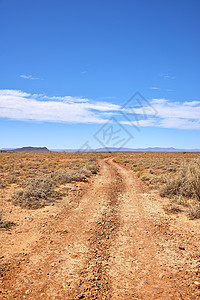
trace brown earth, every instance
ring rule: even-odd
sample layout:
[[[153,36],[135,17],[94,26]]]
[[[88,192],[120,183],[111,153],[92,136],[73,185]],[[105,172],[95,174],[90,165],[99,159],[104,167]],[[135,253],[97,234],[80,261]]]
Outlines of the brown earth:
[[[145,299],[197,299],[200,295],[200,247],[199,220],[190,220],[184,215],[167,215],[163,209],[163,201],[155,192],[148,190],[140,180],[129,170],[109,158],[100,160],[100,173],[88,183],[71,185],[69,195],[54,205],[31,211],[12,206],[9,202],[6,208],[11,221],[15,221],[17,226],[8,231],[0,231],[0,299]]]

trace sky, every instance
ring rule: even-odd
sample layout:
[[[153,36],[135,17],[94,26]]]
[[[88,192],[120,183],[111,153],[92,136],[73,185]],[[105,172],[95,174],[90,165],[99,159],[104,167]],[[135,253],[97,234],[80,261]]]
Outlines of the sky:
[[[199,14],[200,8],[199,0],[95,0],[0,0],[0,148],[15,148],[25,146],[45,146],[51,149],[85,149],[107,147],[141,148],[146,147],[170,147],[190,149],[200,149],[200,22]]]

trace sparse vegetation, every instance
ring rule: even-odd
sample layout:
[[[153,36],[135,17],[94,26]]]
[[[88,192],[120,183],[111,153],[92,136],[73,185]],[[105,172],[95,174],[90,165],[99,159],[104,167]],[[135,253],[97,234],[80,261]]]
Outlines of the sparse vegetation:
[[[196,203],[196,204],[190,207],[189,215],[190,219],[199,219],[200,217],[200,204],[198,203]]]
[[[51,175],[57,183],[63,184],[65,183],[69,183],[75,181],[87,181],[87,178],[91,176],[93,175],[91,174],[97,174],[99,168],[96,162],[87,162],[83,165],[85,166],[76,167],[75,169],[66,168],[57,170],[56,172]]]
[[[200,159],[195,159],[190,163],[186,164],[182,164],[179,170],[176,175],[172,178],[170,178],[166,177],[166,184],[162,187],[161,192],[161,196],[176,196],[184,198],[196,198],[197,201],[200,201]]]
[[[0,188],[6,188],[7,186],[6,182],[5,182],[1,180],[0,181]]]
[[[197,200],[200,201],[200,158],[195,160],[194,160],[190,166],[189,167],[189,181],[190,181],[193,188],[193,190]]]
[[[59,195],[59,186],[75,182],[85,182],[93,175],[98,173],[99,169],[97,159],[110,156],[108,153],[73,153],[56,153],[51,152],[47,153],[0,153],[0,188],[6,190],[8,186],[13,186],[17,190],[11,197],[13,203],[22,207],[33,208],[41,207],[49,204],[58,199]],[[175,201],[178,206],[183,205],[191,208],[190,215],[194,215],[198,218],[198,208],[195,201],[200,201],[200,157],[199,153],[114,153],[116,161],[132,169],[143,182],[151,188],[155,188],[159,190],[161,195]]]
[[[170,203],[168,204],[163,206],[164,209],[166,213],[171,214],[169,213],[176,214],[182,211],[182,210],[179,206],[174,203]]]
[[[3,220],[3,216],[2,218],[3,214],[1,210],[0,213],[0,230],[7,230],[11,228],[14,224],[13,222]]]
[[[22,207],[27,208],[31,208],[35,209],[41,207],[42,207],[53,202],[54,201],[58,198],[58,193],[55,192],[54,187],[55,189],[55,184],[53,180],[48,176],[42,176],[44,177],[40,177],[33,179],[29,179],[25,188],[26,189],[21,189],[15,192],[12,196],[12,203],[16,205],[20,205]]]
[[[185,152],[183,153],[141,153],[123,154],[121,157],[117,154],[116,160],[132,169],[143,182],[150,187],[158,189],[162,197],[167,197],[174,201],[174,202],[164,207],[165,211],[169,213],[177,213],[182,211],[180,204],[190,209],[189,215],[193,218],[200,218],[200,209],[198,203],[200,200],[200,157],[199,153],[189,153]]]
[[[105,157],[105,154],[87,153],[58,153],[51,152],[47,153],[0,153],[0,189],[12,186],[17,190],[11,196],[11,200],[13,204],[28,208],[38,208],[49,204],[58,199],[59,195],[59,185],[68,183],[86,181],[93,175],[98,173],[99,168],[97,160],[97,157]]]

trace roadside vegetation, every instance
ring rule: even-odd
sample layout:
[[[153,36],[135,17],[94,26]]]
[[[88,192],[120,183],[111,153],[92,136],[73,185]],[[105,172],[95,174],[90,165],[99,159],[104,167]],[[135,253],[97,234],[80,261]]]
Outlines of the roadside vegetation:
[[[14,205],[18,205],[24,208],[35,209],[48,205],[56,201],[64,195],[59,191],[59,187],[68,183],[79,182],[86,182],[92,176],[98,173],[99,169],[97,158],[97,154],[77,153],[0,153],[0,189],[2,190],[14,186],[15,192],[11,195],[10,200]],[[105,156],[104,154],[98,154],[98,157]]]
[[[200,153],[133,153],[131,154],[125,154],[120,157],[117,155],[116,161],[120,162],[132,169],[141,180],[152,189],[157,189],[162,197],[168,197],[170,200],[169,204],[164,206],[165,211],[169,213],[178,213],[183,211],[183,207],[187,207],[187,213],[191,219],[200,218]]]

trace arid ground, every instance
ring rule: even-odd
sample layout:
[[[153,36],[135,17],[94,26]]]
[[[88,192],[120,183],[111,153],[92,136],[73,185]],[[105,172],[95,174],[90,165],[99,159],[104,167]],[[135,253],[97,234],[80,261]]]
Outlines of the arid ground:
[[[151,299],[197,299],[200,295],[200,220],[198,216],[198,194],[190,190],[188,186],[182,190],[185,181],[182,179],[182,186],[177,185],[176,192],[171,188],[175,186],[174,178],[180,178],[179,174],[186,164],[190,165],[200,157],[198,153],[80,153],[73,154],[66,153],[0,153],[0,167],[1,171],[0,184],[0,299]]]

